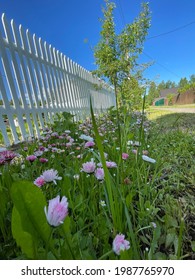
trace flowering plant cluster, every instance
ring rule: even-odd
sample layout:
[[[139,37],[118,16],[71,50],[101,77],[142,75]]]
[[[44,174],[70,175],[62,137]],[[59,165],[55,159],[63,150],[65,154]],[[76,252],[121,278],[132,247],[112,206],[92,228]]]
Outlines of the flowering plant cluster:
[[[5,163],[10,161],[16,157],[17,155],[15,152],[7,150],[2,150],[4,151],[0,151],[0,165],[6,164]]]
[[[159,225],[162,219],[158,217],[159,205],[155,207],[155,203],[158,199],[158,195],[154,185],[153,175],[159,173],[156,159],[157,153],[153,151],[149,136],[148,122],[140,128],[140,113],[126,115],[124,119],[128,118],[128,122],[123,122],[122,113],[120,120],[120,135],[117,129],[117,115],[113,108],[112,114],[106,113],[94,120],[89,118],[81,122],[69,122],[61,117],[59,121],[55,121],[53,126],[45,128],[40,138],[30,143],[23,143],[17,153],[6,150],[0,153],[1,175],[1,182],[7,188],[9,195],[2,196],[5,201],[3,205],[8,205],[13,208],[10,231],[17,248],[13,252],[13,258],[21,257],[33,259],[43,258],[51,259],[148,259],[158,253],[151,248],[154,236],[160,236]],[[3,235],[4,243],[8,242],[6,233]],[[5,228],[1,227],[1,232],[7,232]],[[141,139],[140,129],[143,129]],[[9,210],[5,208],[4,213]]]

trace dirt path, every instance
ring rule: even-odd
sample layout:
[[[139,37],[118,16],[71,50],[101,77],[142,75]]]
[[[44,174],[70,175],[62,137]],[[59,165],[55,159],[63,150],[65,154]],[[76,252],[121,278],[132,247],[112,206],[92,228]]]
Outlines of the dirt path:
[[[171,111],[177,113],[195,113],[195,108],[188,108],[182,107],[184,108],[170,108],[172,107],[168,108],[166,106],[166,108],[155,106],[157,107],[153,107],[153,109],[165,111]]]

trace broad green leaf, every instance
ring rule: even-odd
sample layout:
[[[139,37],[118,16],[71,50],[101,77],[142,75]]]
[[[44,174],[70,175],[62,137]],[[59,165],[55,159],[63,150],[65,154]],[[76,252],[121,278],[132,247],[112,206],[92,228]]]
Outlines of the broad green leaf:
[[[13,208],[12,217],[12,234],[16,241],[18,246],[21,247],[22,251],[26,254],[27,257],[31,259],[35,259],[36,257],[37,240],[29,233],[23,230],[21,220],[20,215],[16,208],[16,207]]]
[[[20,181],[13,183],[11,190],[11,196],[15,207],[17,211],[19,216],[20,216],[21,224],[17,226],[14,220],[16,216],[13,210],[12,219],[12,227],[15,231],[13,233],[16,239],[16,241],[21,240],[19,236],[23,231],[29,234],[29,242],[32,242],[31,237],[35,243],[36,243],[39,238],[43,240],[47,244],[49,240],[51,232],[51,229],[47,222],[44,211],[44,208],[47,204],[44,196],[41,190],[37,187],[31,183],[27,181]],[[51,243],[50,241],[49,247],[51,247]]]

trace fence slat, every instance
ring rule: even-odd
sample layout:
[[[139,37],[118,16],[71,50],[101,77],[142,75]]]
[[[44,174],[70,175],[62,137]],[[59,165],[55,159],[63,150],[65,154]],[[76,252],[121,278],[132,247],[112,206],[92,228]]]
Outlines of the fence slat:
[[[30,134],[30,135],[27,136],[33,136],[33,130],[32,123],[30,117],[30,113],[29,108],[27,104],[27,99],[30,97],[26,98],[26,93],[22,84],[22,82],[24,82],[26,85],[26,80],[27,78],[24,71],[25,67],[23,60],[23,56],[22,51],[20,44],[20,41],[18,33],[16,29],[16,27],[13,20],[11,22],[12,29],[16,44],[17,48],[17,52],[19,57],[19,61],[21,69],[23,75],[24,81],[23,81],[21,75],[19,74],[19,70],[20,69],[16,68],[17,78],[19,85],[20,91],[24,109],[27,122]]]
[[[65,89],[66,94],[67,106],[69,110],[70,113],[72,107],[72,103],[71,99],[69,86],[68,71],[67,66],[66,57],[67,56],[63,55],[61,57],[62,64],[63,74],[63,81]]]
[[[53,92],[52,83],[50,77],[50,68],[49,59],[48,48],[49,48],[46,42],[44,42],[44,50],[46,63],[45,66],[46,72],[46,76],[48,87],[48,92],[50,101],[48,102],[51,104],[49,104],[53,109],[54,107],[54,103]]]
[[[19,122],[19,126],[22,136],[22,140],[24,140],[26,136],[26,132],[23,119],[22,112],[20,108],[16,86],[16,82],[18,85],[18,79],[20,82],[20,79],[17,64],[13,46],[13,43],[10,28],[8,24],[6,19],[5,14],[3,14],[2,19],[4,30],[6,34],[7,43],[9,44],[9,51],[10,57],[8,57],[8,53],[6,52],[6,48],[2,48],[2,52],[3,64],[5,72],[9,87],[13,102],[14,102],[14,106],[17,112],[17,118]],[[16,142],[18,142],[18,139],[16,139]],[[14,78],[13,74],[14,75],[16,76]],[[16,81],[13,80],[16,78]],[[12,70],[11,68],[12,65]]]

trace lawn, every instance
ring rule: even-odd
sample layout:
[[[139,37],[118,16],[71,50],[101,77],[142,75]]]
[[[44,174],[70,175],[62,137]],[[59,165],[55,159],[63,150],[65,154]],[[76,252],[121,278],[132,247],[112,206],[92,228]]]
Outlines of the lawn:
[[[165,105],[161,106],[158,107],[162,108],[195,108],[195,103],[191,104],[176,105],[164,106]]]
[[[194,201],[195,171],[194,167],[195,149],[195,127],[194,114],[165,114],[151,111],[144,114],[122,110],[119,113],[112,107],[107,113],[94,117],[93,110],[90,118],[78,123],[74,122],[70,114],[66,113],[57,117],[53,126],[45,129],[41,138],[29,143],[24,143],[19,146],[17,151],[2,153],[0,157],[0,241],[0,259],[108,259],[112,260],[125,259],[160,259],[164,260],[177,259],[195,259],[195,205]]]
[[[147,114],[147,118],[151,121],[155,121],[157,125],[166,130],[176,130],[174,129],[195,133],[195,114],[193,113],[174,113],[171,111],[163,110],[163,108],[159,110],[152,107],[150,107],[150,108],[146,110]]]

